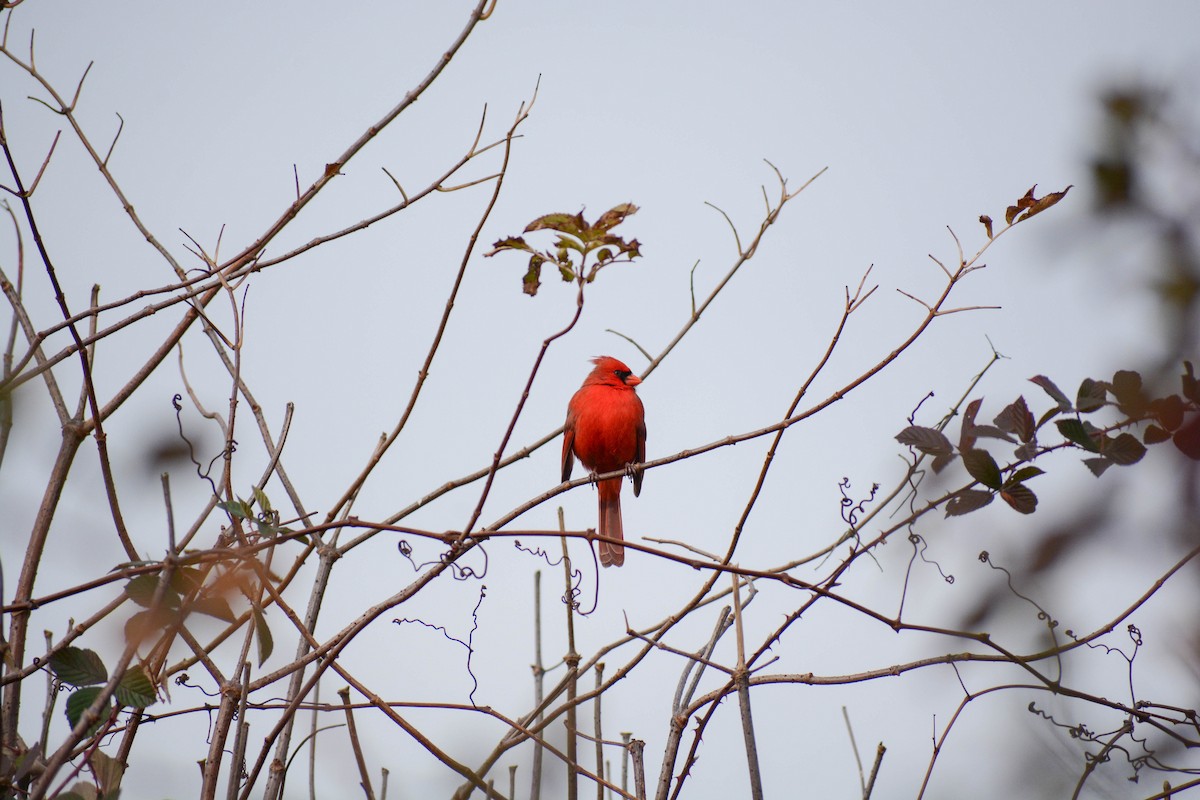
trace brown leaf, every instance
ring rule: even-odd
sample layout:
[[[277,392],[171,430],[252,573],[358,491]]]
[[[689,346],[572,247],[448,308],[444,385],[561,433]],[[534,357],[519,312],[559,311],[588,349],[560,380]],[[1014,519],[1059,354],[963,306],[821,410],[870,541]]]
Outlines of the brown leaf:
[[[951,453],[952,449],[951,443],[943,433],[933,428],[917,426],[909,426],[896,435],[895,439],[903,445],[914,447],[924,453],[937,456]]]
[[[993,238],[993,223],[991,217],[987,215],[980,215],[979,220],[985,227],[986,234],[989,239]]]
[[[1023,197],[1018,200],[1015,205],[1009,206],[1006,210],[1006,222],[1011,225],[1019,214],[1033,206],[1036,201],[1034,194],[1036,187],[1036,183]]]
[[[1035,201],[1021,217],[1022,221],[1031,217],[1036,214],[1040,213],[1063,199],[1073,185],[1069,185],[1064,190],[1051,193]]]

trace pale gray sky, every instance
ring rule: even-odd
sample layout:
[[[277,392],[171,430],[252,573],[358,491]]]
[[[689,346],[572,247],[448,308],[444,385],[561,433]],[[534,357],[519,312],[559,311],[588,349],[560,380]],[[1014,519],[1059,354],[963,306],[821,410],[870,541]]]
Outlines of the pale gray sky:
[[[829,170],[786,208],[757,255],[644,388],[651,459],[775,422],[827,345],[844,295],[871,263],[878,292],[858,315],[812,397],[822,397],[890,351],[920,315],[895,289],[928,296],[942,274],[926,255],[955,258],[949,225],[972,252],[984,242],[980,213],[996,218],[1035,182],[1043,193],[1075,184],[1066,202],[997,242],[955,303],[1004,307],[946,318],[890,370],[787,438],[739,551],[740,563],[765,567],[820,548],[840,534],[837,481],[849,475],[857,491],[900,474],[894,435],[926,391],[933,423],[990,357],[986,336],[1008,357],[979,392],[999,401],[1038,394],[1024,379],[1045,372],[1069,387],[1147,355],[1150,302],[1114,305],[1105,325],[1081,340],[1078,327],[1090,307],[1111,302],[1112,284],[1085,271],[1099,253],[1082,239],[1100,89],[1115,81],[1157,82],[1194,92],[1200,10],[1194,3],[915,4],[609,2],[600,4],[501,1],[428,93],[355,159],[267,256],[353,222],[396,201],[385,167],[408,188],[423,186],[466,149],[487,106],[486,140],[498,138],[540,81],[536,104],[514,150],[504,192],[482,234],[423,404],[355,507],[360,517],[380,520],[444,482],[485,465],[497,445],[542,339],[569,320],[575,295],[549,272],[536,299],[520,294],[520,257],[481,258],[492,242],[546,212],[585,209],[590,217],[624,200],[642,207],[621,230],[643,242],[644,259],[600,275],[577,329],[550,351],[510,450],[553,430],[594,354],[613,353],[639,372],[646,363],[612,328],[657,354],[689,316],[689,273],[704,296],[734,258],[729,226],[704,201],[721,206],[747,238],[759,224],[763,192],[777,194],[768,158],[796,187],[826,166]],[[94,60],[77,110],[99,147],[126,121],[110,165],[144,221],[185,265],[187,234],[228,256],[252,241],[294,197],[293,164],[303,186],[420,80],[464,25],[468,2],[398,3],[336,8],[320,3],[29,3],[12,12],[9,43],[36,37],[38,67],[66,93]],[[246,305],[245,369],[273,425],[292,401],[297,411],[284,461],[317,513],[337,499],[405,402],[465,243],[490,191],[486,185],[440,197],[252,279]],[[757,696],[759,725],[790,743],[765,763],[768,795],[855,796],[858,782],[839,707],[848,707],[861,749],[888,744],[879,797],[913,797],[928,759],[931,730],[953,712],[957,682],[946,670],[838,690],[767,689]],[[70,302],[81,309],[94,282],[109,300],[172,279],[160,257],[140,239],[74,139],[66,133],[34,199]],[[625,534],[680,539],[721,552],[750,491],[766,445],[762,439],[649,473],[640,499],[625,491]],[[531,558],[493,544],[476,645],[477,701],[516,716],[529,706]],[[471,686],[459,649],[436,635],[380,621],[346,652],[358,674],[389,697],[466,702]],[[154,555],[165,549],[157,474],[139,470],[140,448],[174,430],[170,396],[182,387],[173,358],[108,426],[138,544]],[[623,570],[603,573],[599,610],[578,628],[584,652],[670,612],[699,585],[700,575],[632,554]],[[886,636],[851,615],[824,613],[783,641],[777,671],[856,672],[910,657],[924,644]],[[1025,724],[1027,697],[1009,694],[974,712],[935,773],[932,796],[1015,796],[993,725],[998,718]],[[38,586],[49,592],[120,558],[87,458],[56,533],[62,543]],[[16,531],[27,530],[58,431],[30,383],[0,489],[0,500]],[[662,654],[607,699],[607,723],[646,740],[650,769],[656,770],[679,660]],[[207,719],[157,724],[158,764],[137,760],[129,776],[130,796],[192,795]],[[328,634],[410,579],[387,539],[357,550],[321,622]],[[923,572],[918,604],[954,606],[985,581],[970,561],[993,533],[1000,544],[1021,521],[994,507],[957,532],[979,540],[937,553],[963,575],[954,588]],[[739,797],[745,785],[735,707],[728,703],[711,726],[687,798]],[[5,61],[0,86],[10,139],[27,164],[36,164],[62,120],[25,97],[41,90]],[[369,740],[372,763],[390,768],[400,796],[441,796],[454,784],[392,726],[378,726]],[[501,475],[482,517],[485,523],[558,483],[557,441]],[[415,718],[462,761],[472,765],[501,733],[474,717],[447,713]],[[172,311],[100,346],[110,394],[177,318]],[[402,609],[466,636],[478,588],[455,582]],[[185,339],[188,374],[210,408],[225,408],[228,385],[198,333]],[[554,528],[559,501],[573,527],[594,525],[595,494],[583,487],[522,517],[521,527]],[[860,566],[852,592],[892,608],[905,553],[891,552],[874,574]],[[478,492],[467,489],[411,517],[410,524],[444,530],[464,525]],[[771,587],[755,602],[754,633],[768,632],[795,599]],[[30,269],[30,308],[42,328],[57,317],[42,276]],[[247,429],[239,481],[248,487],[264,465]],[[674,646],[695,650],[713,621],[708,616],[681,631]],[[204,484],[174,475],[179,505],[203,500]],[[327,793],[357,783],[351,763],[324,778]],[[1096,484],[1063,465],[1062,491]],[[64,604],[38,623],[51,628],[80,611]],[[0,259],[12,263],[11,229],[0,225]],[[11,582],[21,550],[5,544],[6,578]],[[1134,295],[1143,279],[1131,273],[1114,288]],[[495,159],[467,168],[471,179],[495,170]],[[557,627],[546,647],[554,661],[564,645]],[[175,688],[176,702],[199,703],[199,694]],[[549,587],[544,611],[562,609]]]

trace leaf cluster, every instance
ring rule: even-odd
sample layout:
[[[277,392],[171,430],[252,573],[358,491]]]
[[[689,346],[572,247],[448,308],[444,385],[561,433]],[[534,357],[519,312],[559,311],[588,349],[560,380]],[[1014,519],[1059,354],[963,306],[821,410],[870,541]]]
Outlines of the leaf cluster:
[[[485,256],[489,257],[512,249],[530,254],[527,270],[522,279],[523,291],[530,296],[535,296],[539,288],[542,268],[545,263],[555,264],[565,282],[591,283],[600,270],[614,263],[629,262],[641,255],[639,242],[635,239],[626,239],[612,233],[613,229],[639,209],[631,203],[622,203],[606,211],[593,223],[588,223],[581,212],[575,214],[553,213],[538,217],[526,226],[524,233],[548,230],[558,234],[550,248],[539,250],[528,244],[523,236],[511,236],[497,241]],[[588,269],[587,258],[594,252],[595,261]]]
[[[988,505],[998,496],[1019,513],[1030,514],[1036,510],[1038,497],[1025,483],[1045,471],[1029,463],[1048,451],[1068,447],[1084,452],[1083,463],[1097,478],[1113,465],[1129,466],[1143,459],[1147,446],[1170,441],[1187,457],[1200,461],[1200,384],[1189,361],[1184,363],[1180,393],[1151,397],[1137,371],[1120,370],[1108,381],[1083,379],[1072,401],[1051,379],[1041,374],[1031,378],[1055,403],[1036,419],[1023,396],[1019,396],[997,414],[990,425],[975,422],[984,399],[973,399],[964,410],[958,442],[955,446],[940,428],[910,425],[895,436],[896,440],[933,459],[930,466],[938,474],[960,457],[969,476],[983,488],[965,487],[946,502],[945,516],[964,515]],[[1002,468],[990,452],[978,446],[979,439],[1000,440],[1014,445],[1012,463]],[[1052,444],[1039,443],[1039,432],[1052,420],[1061,440]],[[1115,409],[1121,418],[1113,424],[1097,424],[1095,415],[1104,409]],[[1141,429],[1141,439],[1128,429]]]

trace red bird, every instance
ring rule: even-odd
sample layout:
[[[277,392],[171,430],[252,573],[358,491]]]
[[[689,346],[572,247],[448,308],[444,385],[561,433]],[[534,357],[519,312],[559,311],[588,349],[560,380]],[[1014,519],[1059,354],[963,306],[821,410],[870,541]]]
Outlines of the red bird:
[[[569,481],[576,455],[586,468],[595,475],[625,469],[632,475],[635,497],[641,492],[642,472],[630,466],[644,462],[646,431],[643,406],[634,389],[641,381],[623,362],[608,356],[602,356],[591,360],[595,367],[569,402],[565,426],[562,456],[562,481]],[[610,478],[598,482],[599,508],[599,534],[618,540],[624,539],[620,505],[621,478]],[[601,540],[599,544],[599,558],[603,566],[621,566],[624,562],[624,547]]]

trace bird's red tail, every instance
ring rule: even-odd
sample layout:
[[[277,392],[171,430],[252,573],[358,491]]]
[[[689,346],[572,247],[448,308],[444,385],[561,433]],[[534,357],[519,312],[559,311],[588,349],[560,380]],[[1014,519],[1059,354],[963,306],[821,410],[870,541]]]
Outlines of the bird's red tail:
[[[621,479],[611,479],[600,482],[598,486],[599,504],[599,534],[618,540],[623,539],[623,529],[620,502]],[[599,541],[599,558],[602,566],[622,566],[624,562],[624,548],[620,545]]]

